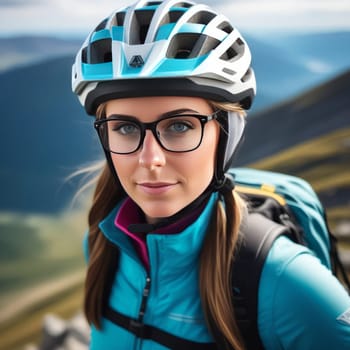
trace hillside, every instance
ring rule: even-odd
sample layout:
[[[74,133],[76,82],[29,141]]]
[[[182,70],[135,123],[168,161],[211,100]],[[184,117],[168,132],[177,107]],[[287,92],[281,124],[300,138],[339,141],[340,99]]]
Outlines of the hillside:
[[[31,66],[19,68],[3,73],[0,77],[0,105],[2,106],[3,124],[0,130],[0,145],[2,162],[0,176],[0,210],[12,211],[55,212],[66,206],[76,188],[65,182],[65,178],[84,163],[94,160],[99,156],[99,148],[92,125],[93,119],[86,116],[75,97],[71,92],[70,83],[70,73],[72,60],[70,56],[55,59]]]
[[[23,350],[23,345],[33,340],[37,341],[42,324],[42,318],[44,314],[54,312],[68,318],[81,308],[82,299],[83,271],[85,265],[82,248],[82,240],[86,227],[86,210],[70,210],[58,215],[46,215],[40,214],[32,215],[0,213],[0,311],[0,350]]]
[[[330,223],[335,227],[350,219],[350,165],[350,101],[348,97],[350,92],[350,71],[313,90],[285,103],[248,118],[246,138],[236,165],[249,165],[257,168],[283,172],[302,177],[311,183],[321,199],[329,214]]]
[[[350,89],[350,71],[349,71],[297,97],[279,105],[272,107],[261,112],[249,115],[247,125],[245,142],[242,148],[239,160],[240,164],[250,163],[271,155],[308,140],[331,132],[336,130],[350,126],[350,101],[349,97]]]

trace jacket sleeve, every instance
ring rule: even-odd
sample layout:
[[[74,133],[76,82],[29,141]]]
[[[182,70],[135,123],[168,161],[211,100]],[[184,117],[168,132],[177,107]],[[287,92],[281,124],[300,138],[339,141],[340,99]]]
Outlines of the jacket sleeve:
[[[350,349],[350,297],[340,283],[310,250],[292,242],[287,237],[280,237],[276,241],[270,251],[264,266],[260,281],[258,298],[258,322],[259,332],[266,350],[293,350],[297,349],[308,350]]]

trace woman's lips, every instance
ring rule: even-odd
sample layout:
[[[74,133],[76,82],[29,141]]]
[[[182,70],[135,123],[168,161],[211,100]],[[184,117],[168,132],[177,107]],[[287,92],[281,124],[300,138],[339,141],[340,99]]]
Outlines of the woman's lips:
[[[159,182],[156,183],[152,182],[145,182],[143,183],[139,183],[137,184],[141,189],[144,192],[148,194],[154,195],[161,194],[165,193],[172,189],[176,184],[177,183]]]

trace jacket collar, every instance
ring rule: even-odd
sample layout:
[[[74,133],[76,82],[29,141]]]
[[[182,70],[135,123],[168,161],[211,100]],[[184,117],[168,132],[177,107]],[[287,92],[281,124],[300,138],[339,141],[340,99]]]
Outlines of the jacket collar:
[[[147,245],[151,263],[156,263],[152,260],[160,258],[166,266],[168,264],[174,265],[174,261],[178,259],[178,263],[183,264],[187,259],[187,263],[191,263],[198,258],[202,245],[205,236],[209,225],[212,211],[218,197],[217,193],[213,193],[205,207],[197,218],[183,230],[179,232],[172,232],[172,234],[151,232],[147,235]],[[99,226],[102,232],[108,240],[120,248],[124,252],[138,260],[139,258],[132,241],[121,229],[116,227],[114,221],[124,202],[120,202],[102,222]]]

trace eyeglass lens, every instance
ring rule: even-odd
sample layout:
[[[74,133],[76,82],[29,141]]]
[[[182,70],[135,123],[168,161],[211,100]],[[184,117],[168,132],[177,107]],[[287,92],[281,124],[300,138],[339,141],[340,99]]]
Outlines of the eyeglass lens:
[[[168,151],[179,152],[186,152],[196,149],[201,143],[203,131],[203,123],[199,117],[190,115],[181,115],[162,119],[154,123],[150,123],[145,128],[143,125],[147,125],[123,118],[113,118],[104,120],[104,123],[100,125],[99,132],[105,148],[112,152],[122,154],[126,154],[134,152],[139,149],[143,141],[145,135],[146,129],[151,129],[161,146]]]

